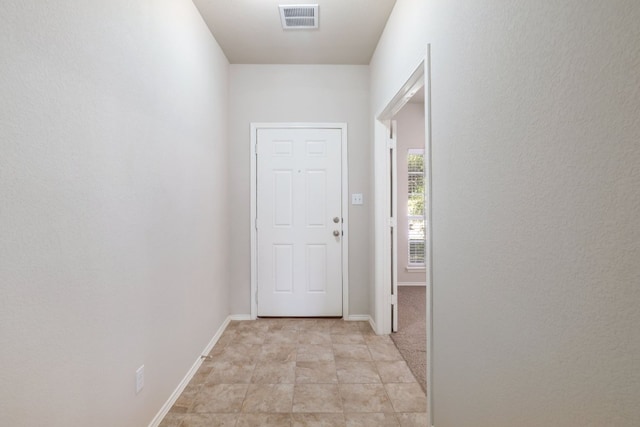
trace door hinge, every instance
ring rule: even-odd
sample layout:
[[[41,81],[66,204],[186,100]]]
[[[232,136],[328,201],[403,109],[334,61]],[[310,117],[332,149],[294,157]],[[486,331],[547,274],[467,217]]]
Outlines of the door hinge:
[[[255,296],[255,300],[257,306],[258,303],[258,291],[256,291]]]
[[[254,221],[254,226],[257,231],[258,228],[258,221],[256,217]]]
[[[398,299],[397,295],[392,294],[391,297],[391,303],[392,305],[396,305],[398,303]]]
[[[397,147],[397,145],[396,140],[390,139],[387,142],[387,148],[390,149],[396,149]]]
[[[388,221],[388,226],[393,228],[397,227],[397,219],[395,218],[389,218]]]

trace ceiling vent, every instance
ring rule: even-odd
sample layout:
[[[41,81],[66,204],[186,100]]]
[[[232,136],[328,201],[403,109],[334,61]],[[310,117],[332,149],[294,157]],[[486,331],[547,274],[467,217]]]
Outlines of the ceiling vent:
[[[318,29],[318,4],[307,4],[305,5],[279,5],[281,21],[283,29]]]

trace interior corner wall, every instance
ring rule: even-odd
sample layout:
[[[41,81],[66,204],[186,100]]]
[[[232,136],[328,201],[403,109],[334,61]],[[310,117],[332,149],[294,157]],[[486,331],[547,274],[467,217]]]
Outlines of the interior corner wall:
[[[409,261],[408,248],[408,158],[409,149],[425,149],[425,116],[424,103],[407,103],[395,117],[397,125],[396,139],[397,143],[397,150],[396,154],[397,160],[397,187],[396,191],[397,199],[397,257],[398,285],[426,283],[426,273],[422,271],[408,270]]]
[[[229,248],[231,276],[231,309],[234,314],[250,314],[250,123],[258,122],[346,122],[348,126],[349,193],[364,193],[364,206],[349,206],[349,315],[369,315],[370,281],[370,243],[369,222],[372,203],[370,189],[371,150],[369,134],[369,66],[328,65],[230,65],[230,119],[229,186],[230,232],[233,237]]]
[[[228,316],[226,243],[228,239],[226,206],[228,62],[192,3],[184,0],[129,0],[72,1],[6,0],[0,3],[0,400],[0,426],[106,426],[141,427],[149,424]],[[136,395],[135,371],[145,364],[145,388]]]
[[[371,63],[372,115],[380,113],[423,58],[427,42],[431,44],[433,248],[433,415],[436,427],[583,426],[637,427],[640,417],[640,383],[638,359],[640,352],[640,262],[640,177],[637,166],[640,162],[640,33],[640,4],[636,0],[540,2],[536,0],[459,2],[446,0],[398,0]]]

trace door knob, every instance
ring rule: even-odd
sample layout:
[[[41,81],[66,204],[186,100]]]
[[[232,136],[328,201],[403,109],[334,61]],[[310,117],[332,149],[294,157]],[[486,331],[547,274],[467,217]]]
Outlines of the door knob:
[[[333,233],[334,236],[338,237],[340,235],[340,231],[338,230],[334,230]]]
[[[334,223],[339,223],[340,219],[339,217],[334,217],[333,220]]]

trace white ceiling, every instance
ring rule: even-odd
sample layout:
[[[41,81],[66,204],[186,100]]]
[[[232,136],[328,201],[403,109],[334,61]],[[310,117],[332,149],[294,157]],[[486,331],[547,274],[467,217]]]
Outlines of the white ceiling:
[[[368,64],[396,0],[318,0],[314,1],[276,0],[193,0],[213,34],[225,53],[230,63],[247,64]],[[319,28],[315,30],[283,30],[281,26],[278,4],[312,4],[319,4]]]

